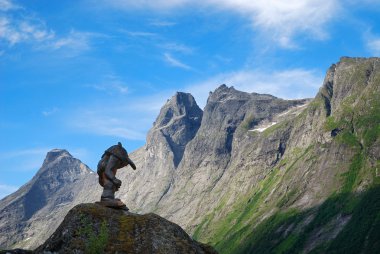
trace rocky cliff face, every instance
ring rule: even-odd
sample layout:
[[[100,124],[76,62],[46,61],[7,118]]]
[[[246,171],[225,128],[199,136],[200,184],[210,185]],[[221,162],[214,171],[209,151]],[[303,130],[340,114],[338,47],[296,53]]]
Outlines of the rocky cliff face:
[[[153,213],[141,215],[105,207],[95,204],[81,204],[70,210],[62,223],[50,238],[42,245],[36,249],[36,253],[50,252],[57,253],[173,253],[171,254],[179,253],[217,254],[217,253],[212,247],[196,242],[182,229],[177,225]]]
[[[223,253],[295,253],[304,252],[369,253],[379,251],[379,240],[375,240],[380,229],[380,225],[375,219],[379,212],[379,202],[375,199],[379,189],[379,176],[376,172],[379,165],[379,152],[380,120],[380,59],[342,58],[340,62],[330,68],[323,85],[316,97],[306,106],[301,108],[294,114],[289,111],[279,115],[280,121],[262,132],[257,131],[252,133],[238,127],[236,134],[236,142],[233,146],[233,160],[211,192],[205,194],[205,204],[217,204],[201,220],[193,219],[197,226],[187,225],[197,238],[211,242]]]
[[[134,211],[142,212],[155,211],[157,205],[168,192],[173,184],[178,165],[182,161],[185,149],[188,144],[195,136],[201,124],[203,112],[197,105],[192,95],[185,93],[176,93],[163,107],[153,126],[147,136],[147,141],[145,147],[139,149],[130,155],[132,159],[136,164],[139,170],[134,171],[128,170],[119,170],[119,177],[124,180],[119,195],[128,205]]]
[[[380,249],[379,237],[380,227],[378,220],[379,207],[380,147],[380,58],[343,58],[330,67],[320,91],[313,100],[284,100],[268,95],[244,93],[223,85],[211,93],[203,114],[190,94],[178,93],[165,104],[148,135],[146,145],[130,155],[137,165],[138,171],[121,170],[118,177],[124,182],[118,196],[125,200],[132,211],[149,212],[153,211],[178,224],[200,241],[212,243],[221,253],[300,253],[317,252],[372,253]],[[96,191],[89,196],[87,192],[77,189],[74,202],[87,199],[97,200],[99,195]],[[88,185],[97,183],[92,174],[84,178]],[[5,200],[15,199],[16,195]]]

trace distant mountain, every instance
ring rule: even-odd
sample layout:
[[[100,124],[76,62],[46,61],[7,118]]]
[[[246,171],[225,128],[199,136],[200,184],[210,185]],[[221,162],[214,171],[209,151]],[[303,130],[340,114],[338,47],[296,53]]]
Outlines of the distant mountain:
[[[154,212],[178,224],[200,241],[210,243],[222,253],[375,253],[380,251],[380,127],[380,58],[349,58],[345,57],[328,69],[323,85],[314,99],[294,100],[283,100],[270,95],[240,92],[233,88],[222,85],[210,94],[205,109],[201,111],[190,94],[177,93],[164,105],[147,137],[146,145],[130,154],[139,170],[119,170],[119,177],[123,182],[119,195],[132,211],[141,213]],[[71,189],[73,199],[70,204],[60,207],[52,206],[52,200],[64,195],[60,188],[48,193],[54,197],[30,207],[31,211],[24,218],[25,224],[18,223],[20,217],[3,216],[3,211],[10,211],[12,203],[25,196],[23,188],[0,202],[0,232],[13,232],[0,240],[1,246],[8,246],[17,241],[16,246],[34,248],[38,243],[26,239],[33,236],[43,242],[47,237],[46,228],[54,228],[58,225],[51,220],[45,223],[38,219],[39,214],[50,214],[62,220],[63,216],[76,203],[99,199],[100,189],[96,181],[96,174],[86,173],[77,181],[85,181],[86,188]],[[12,207],[17,215],[23,208],[15,203]],[[31,182],[42,177],[37,174]],[[32,228],[38,228],[31,236]]]
[[[66,150],[54,149],[47,154],[42,166],[33,179],[19,189],[14,193],[1,200],[0,205],[0,248],[11,247],[15,246],[22,247],[36,246],[44,242],[45,239],[51,235],[62,220],[67,211],[77,202],[77,194],[88,179],[96,179],[95,174],[87,166],[71,156]]]

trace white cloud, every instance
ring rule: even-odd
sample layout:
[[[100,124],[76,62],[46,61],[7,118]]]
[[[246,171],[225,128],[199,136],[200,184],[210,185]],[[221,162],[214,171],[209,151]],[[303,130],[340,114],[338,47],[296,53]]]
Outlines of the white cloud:
[[[42,114],[46,117],[50,116],[58,112],[58,108],[57,107],[53,107],[53,108],[46,110],[42,111]]]
[[[6,11],[14,9],[16,9],[20,8],[20,7],[12,2],[13,1],[7,0],[0,0],[0,11]]]
[[[205,106],[208,95],[210,91],[213,91],[222,84],[226,84],[228,86],[233,86],[238,90],[248,92],[252,92],[270,94],[285,99],[306,98],[314,97],[322,83],[323,79],[323,74],[314,70],[294,69],[290,69],[288,70],[275,71],[257,70],[244,70],[221,74],[199,83],[191,85],[185,88],[185,91],[192,93],[201,107]]]
[[[16,191],[19,187],[17,186],[2,184],[0,184],[0,199],[1,199],[10,194]]]
[[[4,41],[10,46],[23,42],[34,42],[32,41],[41,42],[47,40],[53,39],[55,35],[53,31],[47,28],[44,22],[36,17],[32,14],[27,12],[24,8],[15,4],[9,0],[0,0],[0,41]]]
[[[74,112],[69,112],[65,123],[71,128],[77,131],[87,133],[91,133],[96,135],[117,137],[132,140],[139,140],[144,141],[146,137],[146,134],[157,116],[162,106],[163,106],[167,99],[171,98],[175,91],[162,91],[151,96],[139,97],[134,98],[133,96],[126,97],[116,100],[115,99],[98,102],[100,104],[87,105],[82,108],[76,108]]]
[[[14,4],[10,1],[6,0],[0,0],[0,9],[3,13],[0,12],[0,41],[5,42],[5,45],[11,47],[17,44],[24,43],[29,43],[34,46],[33,49],[44,50],[48,49],[51,50],[66,50],[66,56],[74,56],[79,53],[90,49],[94,38],[105,37],[104,35],[96,33],[87,32],[83,32],[72,30],[66,35],[57,36],[53,30],[48,28],[43,20],[36,17],[36,15],[28,10]]]
[[[178,52],[185,54],[191,54],[194,50],[193,48],[183,44],[171,42],[167,42],[169,43],[164,43],[159,45],[159,47],[160,47],[167,50]]]
[[[26,149],[14,151],[4,152],[6,153],[1,153],[0,158],[1,159],[8,159],[18,157],[28,156],[45,155],[49,150],[49,148],[34,148],[30,149]]]
[[[371,53],[377,56],[380,56],[380,38],[372,38],[367,40],[367,45],[368,49],[372,52]]]
[[[128,87],[123,80],[119,77],[115,75],[106,75],[100,83],[93,84],[89,85],[88,86],[100,91],[104,91],[108,93],[109,94],[127,94],[129,91]]]
[[[186,4],[193,2],[189,0],[158,0],[154,1],[148,0],[114,0],[112,1],[107,1],[105,2],[107,5],[128,10],[133,9],[152,9],[162,11],[175,8],[177,7],[181,7]]]
[[[0,154],[0,163],[3,165],[11,165],[7,167],[7,171],[22,172],[29,172],[36,171],[42,166],[44,159],[49,151],[53,149],[54,147],[37,147],[35,148],[23,149],[12,151],[5,152]],[[67,149],[73,156],[82,160],[84,158],[88,159],[88,152],[85,148],[69,147]],[[55,148],[61,149],[65,149],[64,147],[57,147]]]
[[[275,0],[258,0],[254,1],[248,0],[222,0],[220,1],[212,0],[207,1],[216,6],[220,3],[222,8],[236,11],[247,16],[251,19],[253,26],[260,29],[266,36],[270,36],[273,40],[278,42],[282,47],[293,47],[293,37],[301,33],[310,35],[318,39],[322,39],[326,38],[327,34],[324,29],[325,24],[336,16],[340,8],[337,0],[326,1],[318,0],[306,0],[302,1],[296,0],[281,1]]]
[[[138,1],[134,0],[120,0],[116,1],[112,1],[112,6],[124,9],[128,11],[132,9],[149,9],[157,11],[171,11],[176,8],[183,7],[195,6],[203,8],[218,9],[222,11],[228,11],[242,15],[249,19],[255,29],[257,28],[263,35],[282,47],[289,48],[296,47],[294,37],[301,34],[316,39],[324,39],[328,37],[328,33],[325,30],[325,25],[335,17],[337,16],[341,8],[340,1],[336,0],[325,1],[321,0],[290,0],[286,1],[270,0],[208,0],[200,1],[178,0],[160,0],[156,1],[142,0]]]
[[[126,33],[130,36],[135,37],[156,37],[157,35],[156,33],[141,31],[133,31],[121,30],[121,31]]]
[[[165,53],[164,55],[164,59],[169,65],[183,69],[187,70],[191,70],[192,68],[186,64],[175,58],[170,54],[169,53]]]
[[[42,147],[38,147],[36,148],[24,149],[2,153],[0,156],[0,160],[1,164],[6,165],[11,165],[12,170],[16,172],[21,172],[34,171],[38,169],[42,164],[43,160],[50,148]]]
[[[46,44],[45,47],[53,49],[53,50],[68,49],[72,50],[76,52],[89,50],[91,47],[91,43],[93,38],[98,37],[103,37],[103,35],[97,33],[85,32],[81,32],[73,30],[71,30],[69,34],[67,36],[59,38]]]
[[[127,114],[123,115],[115,116],[111,110],[109,111],[95,110],[93,111],[80,111],[80,115],[78,114],[71,119],[70,126],[76,129],[83,131],[87,133],[91,133],[104,136],[108,136],[119,137],[131,140],[145,140],[146,132],[142,131],[140,123],[141,119],[129,119]]]
[[[30,42],[34,41],[39,42],[53,39],[55,35],[53,31],[47,29],[43,23],[39,20],[26,20],[28,19],[21,20],[14,18],[4,17],[0,17],[0,40],[4,40],[12,46],[18,43],[25,42]]]
[[[151,21],[150,24],[151,26],[162,27],[169,27],[174,26],[177,24],[174,22],[167,21],[153,20],[155,21]]]

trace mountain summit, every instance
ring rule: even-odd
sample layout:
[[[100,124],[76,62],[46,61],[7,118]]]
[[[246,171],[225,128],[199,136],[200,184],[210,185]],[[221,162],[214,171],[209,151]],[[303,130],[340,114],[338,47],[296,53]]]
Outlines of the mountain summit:
[[[0,248],[15,245],[21,247],[39,244],[44,240],[41,236],[48,237],[55,229],[50,227],[49,221],[59,222],[63,219],[58,217],[67,212],[64,207],[71,207],[76,195],[78,189],[87,178],[91,178],[93,173],[87,166],[77,159],[74,158],[68,151],[59,149],[54,149],[47,153],[43,164],[32,180],[23,186],[17,191],[0,201],[0,226],[1,230],[0,239]]]
[[[203,113],[196,103],[192,95],[188,93],[177,92],[171,99],[167,101],[165,105],[162,107],[153,127],[148,134],[147,145],[157,142],[162,136],[164,138],[169,146],[169,148],[173,153],[173,160],[175,167],[177,167],[182,158],[186,145],[196,134],[200,126]]]

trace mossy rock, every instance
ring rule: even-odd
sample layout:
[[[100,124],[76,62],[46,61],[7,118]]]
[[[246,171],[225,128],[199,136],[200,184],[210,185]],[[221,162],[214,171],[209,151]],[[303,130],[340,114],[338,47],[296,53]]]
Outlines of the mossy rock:
[[[49,252],[68,253],[217,253],[212,247],[199,243],[191,238],[181,227],[157,215],[152,213],[141,215],[105,207],[95,204],[80,204],[70,210],[62,223],[51,237],[41,246],[35,251],[38,253]]]

